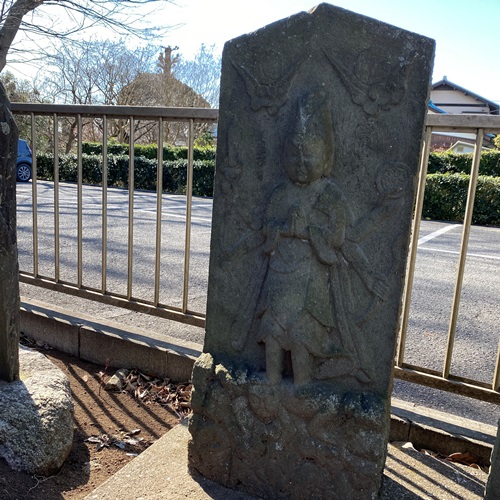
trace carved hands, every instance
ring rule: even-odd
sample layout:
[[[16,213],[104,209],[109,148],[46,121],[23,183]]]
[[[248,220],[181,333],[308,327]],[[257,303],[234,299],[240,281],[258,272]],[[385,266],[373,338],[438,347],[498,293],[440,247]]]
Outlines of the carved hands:
[[[303,240],[310,240],[308,221],[308,217],[305,208],[297,204],[297,206],[292,207],[288,215],[288,220],[270,220],[264,229],[265,242],[263,248],[264,253],[269,255],[275,250],[281,238],[297,238]]]
[[[309,230],[307,220],[308,218],[303,206],[296,206],[291,209],[290,215],[290,236],[295,237],[301,239],[309,239]]]

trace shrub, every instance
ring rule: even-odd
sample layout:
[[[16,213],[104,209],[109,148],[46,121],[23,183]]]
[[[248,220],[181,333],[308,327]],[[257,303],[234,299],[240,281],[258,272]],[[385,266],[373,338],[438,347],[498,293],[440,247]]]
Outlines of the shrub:
[[[428,174],[441,173],[461,173],[470,174],[473,154],[472,153],[460,154],[447,151],[443,152],[434,152],[429,155]],[[481,152],[481,157],[479,171],[480,175],[500,177],[500,150],[489,150]]]
[[[423,213],[424,218],[457,222],[463,222],[465,211],[470,176],[466,174],[451,174],[431,174],[427,176]],[[473,224],[492,225],[500,226],[500,178],[488,176],[479,176],[476,192],[474,210],[472,220]]]
[[[164,146],[163,151],[163,161],[183,159],[187,159],[188,148],[184,146]],[[137,157],[144,157],[153,160],[157,159],[157,144],[136,144],[134,147],[134,155]],[[215,148],[212,146],[204,146],[200,147],[195,147],[193,153],[194,160],[199,160],[203,161],[210,160],[215,161]],[[82,153],[92,155],[102,155],[102,143],[83,142],[82,147]],[[128,144],[124,144],[108,143],[108,155],[129,155],[129,148]]]
[[[164,170],[163,176],[164,176],[163,182],[164,190],[181,194],[186,194],[187,178],[187,160],[177,160],[173,161],[166,161],[163,166]],[[193,162],[193,194],[197,196],[213,196],[213,192],[215,165],[213,161],[198,161]]]
[[[463,221],[470,176],[464,173],[448,173],[433,173],[427,176],[423,213],[424,218],[459,222]],[[500,177],[479,175],[472,223],[487,225],[500,225]],[[163,191],[181,194],[185,194],[187,181],[187,159],[180,159],[163,161]],[[214,159],[194,160],[193,179],[193,194],[197,196],[213,196],[215,164]],[[138,155],[134,160],[134,184],[136,189],[156,190],[157,166],[156,158],[150,159]],[[128,155],[108,154],[108,186],[128,187],[129,159]],[[95,154],[82,154],[82,177],[84,183],[101,185],[102,177],[102,156]],[[61,181],[77,182],[77,157],[73,154],[59,156],[59,177]],[[54,159],[53,154],[41,154],[37,154],[37,172],[39,178],[53,180]]]
[[[163,161],[163,191],[185,194],[187,182],[187,160],[179,159]],[[196,160],[193,165],[193,194],[197,196],[213,196],[213,185],[215,165],[213,160]],[[143,156],[134,157],[134,185],[136,189],[156,190],[157,170],[157,159],[149,159]],[[129,167],[129,155],[118,155],[108,154],[108,186],[128,187]],[[102,156],[94,154],[82,154],[82,179],[84,183],[89,184],[100,185],[102,181]],[[78,177],[77,168],[77,157],[74,153],[59,156],[59,180],[69,182],[76,182]],[[54,176],[54,154],[37,154],[37,174],[40,179],[53,180]]]
[[[500,177],[500,150],[490,150],[482,152],[481,157],[480,167],[479,171],[481,175],[497,177]]]

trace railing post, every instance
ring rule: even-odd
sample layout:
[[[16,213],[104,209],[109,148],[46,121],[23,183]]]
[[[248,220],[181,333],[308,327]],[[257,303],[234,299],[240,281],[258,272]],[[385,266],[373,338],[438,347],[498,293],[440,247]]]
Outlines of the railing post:
[[[449,325],[447,345],[445,358],[442,375],[444,379],[449,377],[453,351],[462,286],[471,224],[475,198],[475,194],[477,183],[484,133],[483,129],[478,129],[477,134],[470,177],[467,201],[464,219],[459,261]]]
[[[60,279],[60,229],[59,206],[59,145],[58,122],[58,115],[54,112],[53,119],[54,149],[54,225],[54,251],[55,249],[54,264],[55,268],[54,273],[54,278],[57,283]]]
[[[37,154],[36,141],[36,125],[35,114],[31,112],[31,134],[32,156],[32,206],[33,228],[33,274],[35,277],[39,277],[38,264],[39,260],[38,255],[38,212],[37,189],[37,165],[36,158]]]
[[[154,305],[157,306],[159,302],[160,290],[160,284],[161,248],[162,213],[163,180],[163,121],[160,117],[158,121],[158,136],[157,159],[157,194],[156,217],[156,233],[155,256],[155,272],[154,295]]]
[[[83,177],[82,146],[82,116],[80,113],[77,117],[77,154],[78,158],[77,165],[77,285],[80,289],[82,285],[83,279],[83,268],[82,264],[83,254]]]
[[[134,211],[134,131],[134,117],[130,115],[129,119],[130,123],[129,134],[129,178],[128,187],[129,191],[128,210],[128,254],[127,277],[127,298],[129,301],[132,297],[133,273],[133,233]]]
[[[191,236],[192,201],[193,177],[194,149],[194,122],[191,118],[189,122],[188,141],[188,158],[187,175],[186,198],[186,219],[185,242],[185,255],[184,264],[183,287],[183,298],[182,309],[183,313],[187,313],[188,307],[189,279],[190,256]]]
[[[107,203],[108,175],[108,161],[107,138],[107,132],[108,128],[106,115],[103,115],[102,159],[102,234],[101,251],[102,255],[101,264],[101,290],[104,295],[107,289]]]
[[[427,126],[423,147],[420,166],[420,171],[412,229],[412,233],[405,289],[399,343],[396,364],[399,368],[403,365],[410,308],[416,260],[421,219],[425,189],[432,133],[432,128]]]

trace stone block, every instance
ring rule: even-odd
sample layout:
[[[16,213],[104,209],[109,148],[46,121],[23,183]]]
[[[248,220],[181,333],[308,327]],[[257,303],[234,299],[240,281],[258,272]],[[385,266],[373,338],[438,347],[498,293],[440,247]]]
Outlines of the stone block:
[[[73,404],[68,380],[61,370],[40,353],[21,346],[20,353],[20,381],[8,383],[0,381],[0,455],[13,469],[39,475],[51,475],[58,471],[71,450],[73,438]]]

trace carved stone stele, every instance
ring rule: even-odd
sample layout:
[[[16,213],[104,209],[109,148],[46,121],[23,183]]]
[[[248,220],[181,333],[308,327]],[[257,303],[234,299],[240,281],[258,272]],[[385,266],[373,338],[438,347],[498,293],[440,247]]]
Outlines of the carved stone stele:
[[[386,451],[389,419],[391,377],[420,148],[429,89],[434,43],[429,39],[323,3],[308,13],[301,13],[226,43],[223,59],[205,351],[194,367],[193,417],[191,421],[190,465],[208,478],[259,496],[274,498],[373,498],[378,495]]]

